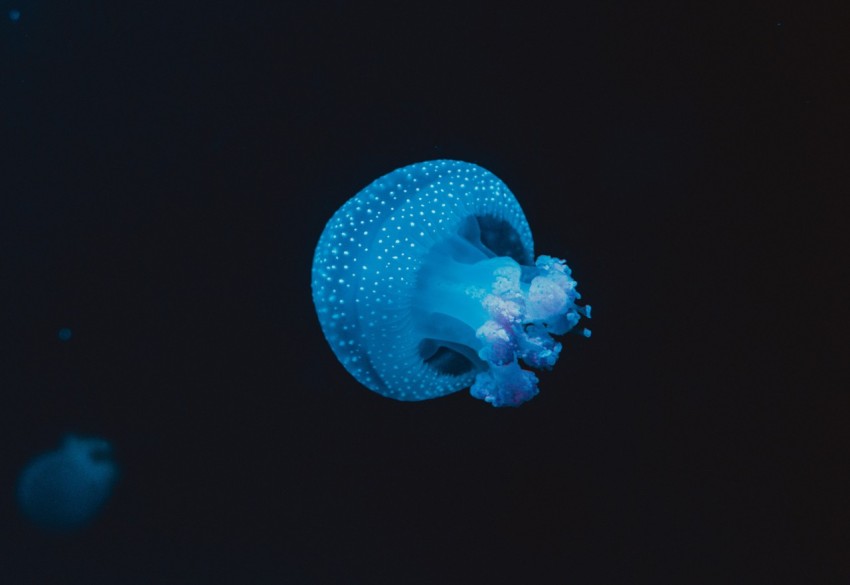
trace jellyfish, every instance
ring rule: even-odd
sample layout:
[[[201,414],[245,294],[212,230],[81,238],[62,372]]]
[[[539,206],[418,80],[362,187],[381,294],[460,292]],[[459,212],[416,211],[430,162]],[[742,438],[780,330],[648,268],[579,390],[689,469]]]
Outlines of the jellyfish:
[[[71,435],[66,438],[59,449],[37,456],[23,470],[18,481],[17,496],[19,507],[24,516],[36,526],[49,532],[62,533],[69,532],[82,528],[94,518],[108,499],[117,478],[117,468],[112,459],[110,443],[100,438],[83,438]]]
[[[312,265],[312,295],[322,331],[337,358],[353,377],[372,391],[400,401],[419,401],[444,396],[468,387],[472,396],[497,407],[520,405],[538,394],[538,377],[529,369],[548,370],[554,366],[564,346],[554,338],[575,329],[582,317],[589,318],[591,307],[578,305],[579,294],[566,261],[545,255],[534,258],[532,235],[524,213],[508,187],[492,173],[475,164],[453,160],[436,160],[404,166],[374,181],[347,202],[331,217],[320,237]]]

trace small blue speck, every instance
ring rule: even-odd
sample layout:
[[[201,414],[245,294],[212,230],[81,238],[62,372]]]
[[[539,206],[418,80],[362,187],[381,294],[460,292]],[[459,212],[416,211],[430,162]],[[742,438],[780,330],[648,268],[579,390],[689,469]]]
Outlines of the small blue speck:
[[[8,16],[11,21],[16,22],[20,19],[21,14],[20,10],[12,9],[8,11]]]
[[[64,342],[70,340],[72,333],[71,329],[67,328],[61,328],[58,333],[58,338],[62,341]]]

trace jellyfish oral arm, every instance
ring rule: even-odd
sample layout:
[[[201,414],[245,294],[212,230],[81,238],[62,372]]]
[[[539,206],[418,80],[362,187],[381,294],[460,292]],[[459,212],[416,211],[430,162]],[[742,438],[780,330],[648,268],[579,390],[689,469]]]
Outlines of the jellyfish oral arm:
[[[557,361],[563,346],[552,337],[566,333],[574,328],[582,316],[589,316],[589,307],[581,307],[575,303],[580,297],[565,261],[547,256],[540,256],[533,266],[524,266],[508,256],[496,256],[479,242],[472,243],[460,237],[452,238],[448,244],[435,247],[426,259],[420,274],[414,305],[421,330],[437,346],[449,347],[473,359],[480,369],[470,390],[472,395],[495,406],[518,406],[538,394],[538,380],[534,373],[520,367],[519,362],[536,369],[550,369]]]

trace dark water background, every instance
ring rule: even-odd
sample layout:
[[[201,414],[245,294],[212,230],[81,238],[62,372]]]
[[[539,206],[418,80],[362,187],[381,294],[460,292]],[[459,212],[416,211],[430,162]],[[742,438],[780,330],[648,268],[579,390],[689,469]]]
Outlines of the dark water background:
[[[847,15],[794,4],[581,2],[543,9],[524,2],[505,10],[489,3],[199,2],[3,1],[0,28],[0,437],[0,582],[98,584],[247,583],[367,584],[572,583],[840,583],[850,579],[848,491],[847,287],[846,210],[837,176],[846,161]],[[477,162],[503,179],[518,197],[532,226],[538,252],[566,257],[594,314],[592,340],[571,337],[555,371],[541,376],[541,395],[519,409],[492,409],[463,393],[424,403],[396,403],[361,388],[334,359],[314,316],[309,287],[313,248],[330,214],[370,181],[400,166],[436,157]],[[123,476],[101,518],[76,537],[50,538],[27,526],[15,510],[14,483],[21,466],[71,432],[105,437],[113,443]]]

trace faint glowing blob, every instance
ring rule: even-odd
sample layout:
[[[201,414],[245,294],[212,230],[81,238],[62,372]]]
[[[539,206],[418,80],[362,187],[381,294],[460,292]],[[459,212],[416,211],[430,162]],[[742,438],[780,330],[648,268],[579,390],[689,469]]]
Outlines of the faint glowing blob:
[[[21,512],[31,523],[44,530],[56,533],[72,532],[85,526],[95,517],[109,498],[118,474],[117,467],[112,458],[112,450],[108,441],[98,438],[83,438],[75,436],[67,436],[59,449],[37,456],[23,470],[18,481],[17,498]]]
[[[72,336],[72,332],[70,328],[61,328],[58,332],[58,337],[61,341],[65,342],[70,340]]]
[[[12,9],[8,11],[8,16],[11,21],[15,22],[19,21],[21,14],[22,13],[18,10],[16,9]]]

